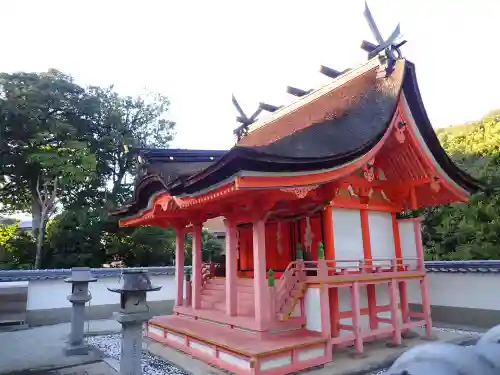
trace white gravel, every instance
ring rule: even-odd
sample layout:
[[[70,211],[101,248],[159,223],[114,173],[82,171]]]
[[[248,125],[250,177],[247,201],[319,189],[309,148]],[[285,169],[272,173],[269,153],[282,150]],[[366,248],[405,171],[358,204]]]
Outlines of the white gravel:
[[[187,375],[189,374],[166,361],[143,350],[142,355],[142,369],[144,375]],[[121,335],[115,334],[117,335],[92,336],[87,338],[88,344],[93,346],[102,351],[106,356],[119,361],[120,359],[121,343]]]
[[[144,375],[189,375],[186,372],[166,361],[143,350],[142,357],[142,367]],[[120,346],[121,335],[106,335],[104,336],[93,336],[87,338],[88,343],[102,351],[109,357],[119,361],[120,357]],[[470,331],[448,328],[440,328],[434,327],[435,330],[443,332],[453,332],[471,336],[480,336],[481,332]],[[388,369],[383,369],[372,373],[369,375],[383,375]]]

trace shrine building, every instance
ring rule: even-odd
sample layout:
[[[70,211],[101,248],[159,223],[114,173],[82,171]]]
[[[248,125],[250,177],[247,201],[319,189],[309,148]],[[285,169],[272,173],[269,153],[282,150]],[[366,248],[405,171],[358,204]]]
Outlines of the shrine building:
[[[111,214],[119,218],[121,226],[157,226],[174,228],[176,233],[176,266],[177,296],[172,315],[155,317],[148,324],[146,336],[236,374],[286,374],[334,361],[337,349],[350,346],[355,353],[362,353],[366,341],[385,340],[401,346],[405,331],[420,325],[431,335],[432,324],[419,218],[399,218],[404,211],[456,202],[464,202],[482,186],[456,166],[442,148],[426,113],[417,83],[415,65],[401,56],[398,44],[378,41],[379,45],[363,44],[370,57],[366,63],[344,72],[322,67],[322,72],[332,78],[329,83],[315,90],[287,89],[298,98],[292,104],[280,107],[261,104],[260,109],[272,112],[266,118],[247,117],[236,104],[240,112],[237,144],[228,151],[161,149],[140,149],[138,174],[132,200]],[[225,261],[219,264],[204,263],[202,257],[202,230],[205,220],[224,217],[225,233]],[[186,233],[192,233],[192,268],[186,272],[184,265]],[[418,290],[422,301],[408,301],[408,289]],[[422,311],[410,311],[409,302],[422,304]]]

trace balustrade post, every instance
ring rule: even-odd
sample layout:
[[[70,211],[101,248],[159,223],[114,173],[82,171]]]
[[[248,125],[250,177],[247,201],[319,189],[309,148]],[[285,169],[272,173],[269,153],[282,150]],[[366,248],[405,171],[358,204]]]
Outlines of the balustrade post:
[[[193,238],[192,261],[192,282],[193,286],[192,291],[192,306],[195,310],[201,308],[201,302],[202,276],[202,223],[197,223],[193,225]]]
[[[276,314],[278,313],[276,303],[276,294],[275,277],[274,272],[271,268],[268,272],[268,277],[267,282],[268,280],[269,298],[269,302],[270,318],[269,322],[272,324],[275,322],[276,318]]]
[[[253,222],[253,240],[254,280],[253,279],[254,290],[255,319],[259,330],[265,329],[268,323],[267,320],[268,315],[265,311],[265,308],[269,301],[268,300],[269,296],[267,292],[266,281],[266,255],[265,232],[265,220],[261,219]]]
[[[182,306],[184,298],[183,294],[184,292],[184,265],[185,261],[184,252],[184,228],[176,228],[175,232],[176,234],[175,264],[175,278],[177,289],[175,304],[177,306]]]
[[[317,276],[323,281],[327,280],[328,274],[328,267],[325,259],[324,248],[322,243],[320,242],[318,245],[318,252],[317,250],[318,258],[318,267]]]
[[[234,218],[229,217],[224,220],[226,235],[226,241],[225,276],[226,287],[225,285],[226,308],[226,314],[230,316],[237,315],[237,285],[238,281],[237,268],[237,235],[236,222]]]
[[[359,271],[362,273],[366,273],[367,269],[366,268],[365,262],[364,260],[360,260],[359,263]]]
[[[210,261],[209,264],[209,277],[212,278],[215,276],[215,263],[212,261]]]
[[[186,282],[186,293],[185,306],[191,306],[192,304],[192,290],[191,273],[189,269],[188,268],[185,272]]]

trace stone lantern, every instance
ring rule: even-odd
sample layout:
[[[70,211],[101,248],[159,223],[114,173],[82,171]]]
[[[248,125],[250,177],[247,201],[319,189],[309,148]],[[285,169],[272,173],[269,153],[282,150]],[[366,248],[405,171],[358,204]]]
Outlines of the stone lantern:
[[[111,292],[120,293],[120,311],[115,313],[115,318],[122,326],[121,354],[120,361],[120,375],[138,375],[142,374],[141,362],[142,344],[142,331],[143,323],[147,321],[152,317],[147,304],[146,296],[147,292],[156,291],[160,290],[162,286],[153,286],[146,270],[123,270],[121,277],[119,288],[108,288]]]
[[[84,341],[85,305],[91,299],[91,295],[89,292],[89,283],[97,281],[96,279],[91,276],[90,268],[86,267],[74,267],[72,270],[71,276],[64,281],[72,284],[72,293],[66,298],[71,302],[72,306],[71,331],[69,337],[69,341],[65,351],[67,355],[84,355],[88,353],[89,348]]]

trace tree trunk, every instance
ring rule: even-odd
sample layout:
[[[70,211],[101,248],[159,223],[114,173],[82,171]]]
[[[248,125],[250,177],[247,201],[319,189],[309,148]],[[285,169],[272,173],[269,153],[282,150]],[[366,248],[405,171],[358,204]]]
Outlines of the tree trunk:
[[[36,254],[34,268],[38,270],[41,266],[42,254],[43,243],[45,231],[46,221],[46,210],[42,210],[42,212],[39,218],[39,221],[40,225],[37,233]]]
[[[32,190],[31,194],[32,204],[31,203],[32,209],[31,208],[32,216],[32,232],[34,236],[38,236],[38,230],[40,229],[41,225],[42,208],[36,190]]]

